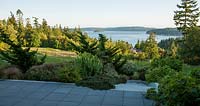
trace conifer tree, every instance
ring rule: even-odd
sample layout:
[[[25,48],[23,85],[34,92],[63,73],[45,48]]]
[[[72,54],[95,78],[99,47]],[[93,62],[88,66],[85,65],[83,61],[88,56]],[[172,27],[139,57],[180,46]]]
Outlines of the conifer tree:
[[[140,41],[138,39],[137,43],[136,43],[134,48],[138,49],[142,49],[140,47]]]
[[[159,56],[160,58],[158,45],[155,39],[155,34],[153,33],[151,33],[149,37],[148,39],[147,37],[147,39],[144,46],[144,51],[148,58],[148,59],[152,59],[159,58]]]
[[[9,38],[10,34],[6,33],[5,30],[6,29],[1,28],[0,31],[0,41],[1,41],[7,44],[8,46],[9,44],[9,48],[5,51],[1,51],[0,54],[1,54],[0,58],[4,60],[13,65],[17,65],[22,71],[22,73],[26,73],[27,70],[34,65],[39,65],[44,63],[45,61],[46,56],[45,56],[40,59],[38,59],[37,55],[37,51],[30,51],[31,45],[30,43],[29,46],[30,47],[23,47],[23,44],[19,41],[21,40],[18,36],[16,40],[18,42],[13,41]]]
[[[196,27],[189,29],[188,33],[185,40],[184,39],[183,45],[180,52],[181,56],[185,63],[186,63],[194,65],[200,65],[200,29],[199,27]]]
[[[14,15],[11,12],[11,16],[8,20],[7,23],[8,24],[3,27],[0,27],[0,42],[2,42],[10,46],[5,50],[0,52],[0,58],[4,60],[13,65],[15,65],[19,67],[22,71],[24,73],[31,67],[34,65],[39,65],[44,63],[46,56],[43,57],[39,59],[37,56],[37,51],[30,51],[30,49],[33,45],[34,39],[33,39],[29,36],[31,36],[35,33],[34,32],[30,23],[30,21],[27,21],[26,27],[24,27],[23,22],[23,13],[20,11],[22,10],[18,10],[16,15],[18,16],[17,20],[14,19],[16,19]]]
[[[115,46],[113,47],[106,47],[106,43],[108,40],[105,35],[101,34],[99,34],[99,39],[98,50],[97,55],[102,61],[104,66],[105,65],[109,63],[113,64],[114,67],[116,71],[117,71],[120,75],[122,71],[121,70],[122,66],[127,62],[127,59],[123,59],[122,55],[117,54],[119,53],[119,48]]]
[[[176,6],[181,10],[179,10],[175,11],[174,20],[178,30],[182,32],[184,36],[186,35],[188,30],[190,27],[194,27],[198,25],[197,24],[199,20],[199,18],[198,20],[200,14],[199,9],[197,6],[197,1],[195,0],[181,0],[181,4]]]
[[[80,53],[84,53],[85,52],[90,53],[94,55],[96,54],[97,45],[97,41],[95,41],[91,42],[87,36],[88,35],[85,35],[81,32],[79,32],[80,35],[79,36],[78,45],[77,43],[72,41],[68,41],[68,44],[76,51]]]

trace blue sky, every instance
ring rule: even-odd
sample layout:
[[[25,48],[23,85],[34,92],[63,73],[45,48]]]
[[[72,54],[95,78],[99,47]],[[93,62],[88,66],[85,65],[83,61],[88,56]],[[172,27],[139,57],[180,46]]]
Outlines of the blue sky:
[[[21,9],[24,14],[24,18],[31,17],[38,17],[41,21],[44,17],[50,25],[61,24],[64,26],[75,27],[75,26],[86,27],[103,27],[126,26],[136,26],[159,27],[174,27],[173,15],[174,15],[173,11],[177,9],[176,6],[182,0],[1,0],[0,13],[0,19],[5,19],[10,15],[10,11],[14,12],[18,9]],[[200,3],[200,0],[197,1]]]

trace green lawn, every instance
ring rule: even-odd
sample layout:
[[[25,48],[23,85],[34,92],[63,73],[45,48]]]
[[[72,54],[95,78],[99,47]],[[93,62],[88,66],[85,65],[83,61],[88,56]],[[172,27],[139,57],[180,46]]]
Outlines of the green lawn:
[[[60,49],[45,48],[33,48],[30,50],[38,50],[39,55],[44,54],[48,55],[47,56],[45,64],[46,63],[60,63],[74,59],[76,57],[76,53],[67,51],[59,50]],[[8,63],[2,60],[0,60],[0,70],[3,66],[4,68],[6,65],[10,65]]]
[[[47,56],[46,61],[46,63],[60,63],[74,59],[74,57],[66,57],[52,56]]]

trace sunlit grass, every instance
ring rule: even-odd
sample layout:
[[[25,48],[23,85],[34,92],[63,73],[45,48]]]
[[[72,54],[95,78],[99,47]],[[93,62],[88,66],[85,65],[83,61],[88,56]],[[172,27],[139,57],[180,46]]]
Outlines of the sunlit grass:
[[[46,54],[47,55],[45,63],[60,63],[72,60],[73,59],[76,57],[76,53],[62,50],[49,48],[31,48],[31,50],[38,50],[39,56],[40,58],[42,53],[42,55]],[[1,58],[0,61],[0,69],[8,65],[10,64],[8,63],[7,62],[2,60]]]
[[[64,57],[76,57],[76,53],[74,52],[66,51],[57,49],[49,48],[38,48],[34,47],[30,49],[32,50],[36,50],[39,52],[37,53],[45,54],[49,56]]]

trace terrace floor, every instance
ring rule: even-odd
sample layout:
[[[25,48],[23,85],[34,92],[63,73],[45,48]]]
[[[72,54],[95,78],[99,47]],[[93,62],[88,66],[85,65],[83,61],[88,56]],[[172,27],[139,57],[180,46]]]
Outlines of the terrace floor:
[[[26,81],[1,80],[0,83],[0,106],[153,106],[153,102],[144,98],[144,92],[128,91],[106,90],[93,90],[88,88],[82,87],[78,87],[73,84],[61,83],[48,82]]]

